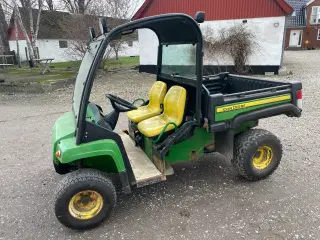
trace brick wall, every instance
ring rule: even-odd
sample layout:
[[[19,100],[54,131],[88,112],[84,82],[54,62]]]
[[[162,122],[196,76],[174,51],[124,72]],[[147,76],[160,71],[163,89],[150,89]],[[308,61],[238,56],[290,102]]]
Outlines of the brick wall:
[[[318,32],[320,28],[320,24],[311,24],[310,20],[311,20],[312,7],[315,6],[320,6],[320,0],[315,0],[315,1],[308,6],[307,5],[306,12],[306,22],[307,26],[305,27],[287,28],[286,31],[286,37],[285,48],[288,49],[303,49],[320,48],[320,40],[316,39],[318,38]],[[302,45],[301,47],[289,47],[290,38],[290,34],[291,30],[303,30]]]
[[[310,20],[311,20],[312,7],[315,6],[320,6],[320,0],[316,0],[308,6],[306,10],[307,20],[306,22],[307,26],[305,29],[303,37],[304,48],[311,48],[313,47],[320,48],[320,40],[317,40],[318,34],[318,32],[320,28],[320,24],[311,24]],[[306,44],[306,41],[308,41],[308,44]]]
[[[288,49],[288,48],[293,49],[304,49],[316,47],[314,48],[320,48],[320,40],[317,40],[318,28],[314,27],[298,27],[296,28],[287,28],[286,31],[286,37],[285,48]],[[302,42],[302,46],[298,48],[297,47],[291,48],[293,47],[289,47],[290,35],[291,30],[302,30],[303,32]]]
[[[320,24],[316,25],[314,25],[310,24],[312,9],[313,6],[320,6],[320,0],[315,0],[314,2],[307,6],[306,11],[307,20],[306,22],[307,26],[309,25],[316,26],[320,27]]]

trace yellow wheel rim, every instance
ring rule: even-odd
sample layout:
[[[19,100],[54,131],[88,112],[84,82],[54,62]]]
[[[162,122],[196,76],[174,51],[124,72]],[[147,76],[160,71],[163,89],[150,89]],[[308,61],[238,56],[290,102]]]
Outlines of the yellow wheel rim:
[[[103,206],[103,199],[101,195],[98,192],[90,190],[86,190],[88,191],[82,191],[78,193],[73,196],[69,203],[69,213],[75,218],[81,220],[88,220],[93,218],[99,214]]]
[[[273,157],[273,149],[267,146],[261,146],[254,155],[253,160],[253,166],[257,169],[262,170],[268,167],[272,161]]]

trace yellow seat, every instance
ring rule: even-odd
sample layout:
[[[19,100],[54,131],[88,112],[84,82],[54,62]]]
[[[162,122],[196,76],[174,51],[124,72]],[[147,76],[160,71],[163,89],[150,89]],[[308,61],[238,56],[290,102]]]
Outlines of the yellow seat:
[[[145,136],[149,137],[153,137],[158,136],[166,125],[171,122],[175,123],[178,127],[182,122],[183,120],[186,101],[186,91],[183,87],[177,86],[172,86],[169,90],[165,97],[164,102],[164,111],[161,115],[150,118],[143,121],[138,124],[138,128],[141,133]],[[172,124],[167,126],[165,132],[175,129],[174,128],[176,127]]]
[[[162,106],[167,90],[167,84],[161,81],[156,81],[153,85],[149,93],[149,105],[140,107],[136,110],[128,111],[127,116],[132,122],[137,123],[138,123],[146,119],[159,115],[162,111],[161,104]]]

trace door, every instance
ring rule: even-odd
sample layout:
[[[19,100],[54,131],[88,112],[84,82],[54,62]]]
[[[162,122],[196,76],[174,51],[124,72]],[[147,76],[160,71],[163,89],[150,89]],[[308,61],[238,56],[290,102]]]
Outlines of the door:
[[[290,39],[289,46],[292,47],[301,47],[302,41],[302,35],[303,31],[301,30],[291,30],[290,33]]]

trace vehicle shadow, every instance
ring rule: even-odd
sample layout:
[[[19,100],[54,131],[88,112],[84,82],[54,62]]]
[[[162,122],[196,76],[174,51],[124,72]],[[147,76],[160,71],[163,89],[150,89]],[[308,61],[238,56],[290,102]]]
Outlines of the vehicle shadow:
[[[132,193],[127,195],[118,192],[118,204],[116,212],[119,211],[128,211],[132,210],[132,207],[136,208],[140,205],[152,204],[155,202],[166,205],[167,204],[180,205],[187,198],[191,196],[199,197],[201,198],[209,194],[217,193],[229,189],[235,188],[237,185],[248,181],[238,176],[231,164],[226,158],[219,154],[211,154],[197,161],[179,163],[172,166],[174,170],[174,175],[168,176],[166,181],[140,188],[132,188]]]

